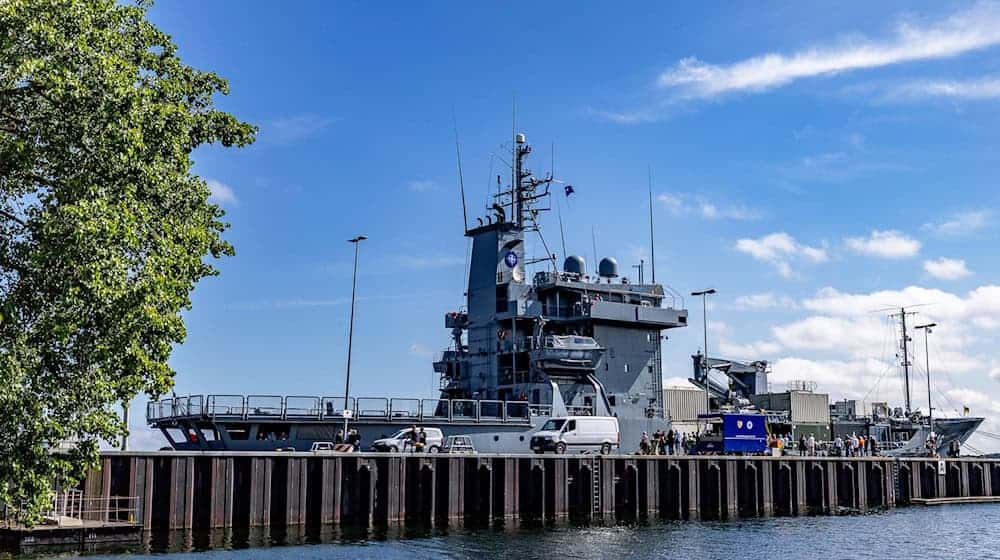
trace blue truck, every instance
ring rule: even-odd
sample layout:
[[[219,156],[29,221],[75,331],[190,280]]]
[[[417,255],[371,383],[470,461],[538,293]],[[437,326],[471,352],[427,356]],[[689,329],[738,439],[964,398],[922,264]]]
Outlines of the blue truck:
[[[699,419],[705,421],[708,425],[706,432],[699,437],[695,453],[700,454],[762,454],[768,452],[768,438],[766,422],[766,416],[762,414],[746,413],[732,413],[720,412],[699,415]]]

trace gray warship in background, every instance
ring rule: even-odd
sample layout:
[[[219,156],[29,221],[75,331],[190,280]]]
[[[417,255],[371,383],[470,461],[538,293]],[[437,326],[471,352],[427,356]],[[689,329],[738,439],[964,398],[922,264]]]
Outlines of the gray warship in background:
[[[903,309],[892,317],[900,318],[899,359],[904,381],[904,406],[891,408],[886,402],[871,403],[870,413],[866,414],[856,400],[844,400],[830,404],[828,395],[815,392],[816,384],[808,381],[793,381],[786,392],[771,393],[768,381],[769,363],[762,360],[747,362],[716,358],[704,359],[700,354],[692,356],[694,371],[689,382],[703,389],[708,388],[713,410],[747,410],[762,411],[767,415],[770,434],[791,435],[796,442],[801,435],[812,435],[821,441],[830,441],[837,437],[848,439],[852,434],[874,439],[882,454],[893,456],[928,456],[927,442],[933,432],[937,455],[947,457],[953,442],[963,445],[983,422],[983,417],[965,415],[954,417],[931,416],[912,408],[910,370],[912,364],[910,339],[905,318],[913,313]],[[930,381],[927,377],[928,405],[930,407]]]
[[[469,435],[480,452],[529,453],[530,437],[548,418],[575,415],[617,416],[620,428],[620,451],[628,454],[637,448],[643,431],[669,430],[670,421],[664,416],[661,361],[662,331],[686,326],[688,315],[678,294],[655,282],[655,265],[651,283],[634,282],[620,276],[614,259],[602,259],[595,274],[588,272],[584,258],[565,255],[561,271],[555,253],[533,261],[526,256],[525,235],[536,234],[545,248],[538,219],[553,185],[563,185],[567,196],[572,190],[550,174],[538,179],[524,166],[531,149],[522,133],[513,136],[511,185],[497,190],[490,212],[464,233],[472,240],[465,308],[444,314],[445,326],[451,333],[451,345],[432,366],[440,375],[440,396],[435,399],[359,397],[346,401],[343,396],[197,395],[148,403],[147,423],[160,430],[177,450],[309,450],[314,442],[331,442],[345,426],[359,430],[364,450],[374,441],[415,425],[439,427],[445,435]],[[529,265],[536,270],[529,280]]]

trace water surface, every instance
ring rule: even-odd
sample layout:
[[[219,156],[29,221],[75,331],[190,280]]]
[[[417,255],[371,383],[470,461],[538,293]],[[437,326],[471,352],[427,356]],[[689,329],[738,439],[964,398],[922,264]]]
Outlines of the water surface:
[[[128,552],[127,558],[157,558],[203,560],[254,559],[266,560],[383,558],[388,559],[434,558],[486,559],[497,558],[554,560],[560,558],[769,559],[774,558],[859,559],[1000,558],[1000,504],[965,505],[903,508],[866,515],[773,518],[723,522],[654,522],[630,525],[602,526],[557,525],[473,528],[450,528],[446,530],[397,529],[388,531],[360,533],[298,531],[261,533],[232,532],[205,534],[179,533],[155,535],[139,549]],[[119,560],[127,557],[116,553],[85,556]]]

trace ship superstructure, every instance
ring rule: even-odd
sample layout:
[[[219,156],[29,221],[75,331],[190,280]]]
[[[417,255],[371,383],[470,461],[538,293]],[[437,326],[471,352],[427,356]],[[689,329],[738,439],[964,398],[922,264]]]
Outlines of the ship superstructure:
[[[514,137],[512,186],[497,193],[492,215],[465,234],[473,240],[466,310],[446,314],[445,323],[452,333],[453,344],[433,366],[441,375],[442,398],[527,401],[533,405],[550,406],[552,415],[585,414],[618,416],[622,431],[622,449],[633,449],[644,430],[666,429],[662,406],[661,331],[687,325],[687,311],[677,305],[680,298],[657,283],[632,283],[618,275],[617,264],[611,257],[601,260],[596,274],[589,274],[583,257],[567,255],[558,271],[555,256],[539,261],[547,265],[528,281],[525,235],[534,232],[541,234],[537,219],[539,202],[549,196],[549,186],[557,182],[551,175],[539,180],[524,166],[531,149],[522,133]]]

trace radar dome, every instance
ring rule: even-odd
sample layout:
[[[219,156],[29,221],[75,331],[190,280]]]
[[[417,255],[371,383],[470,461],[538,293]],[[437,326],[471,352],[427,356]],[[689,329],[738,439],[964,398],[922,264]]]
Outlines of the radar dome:
[[[605,278],[613,278],[618,276],[618,263],[614,258],[606,257],[601,260],[598,267],[599,276]]]
[[[565,259],[563,268],[564,272],[581,275],[585,275],[585,260],[581,256],[571,255]]]

